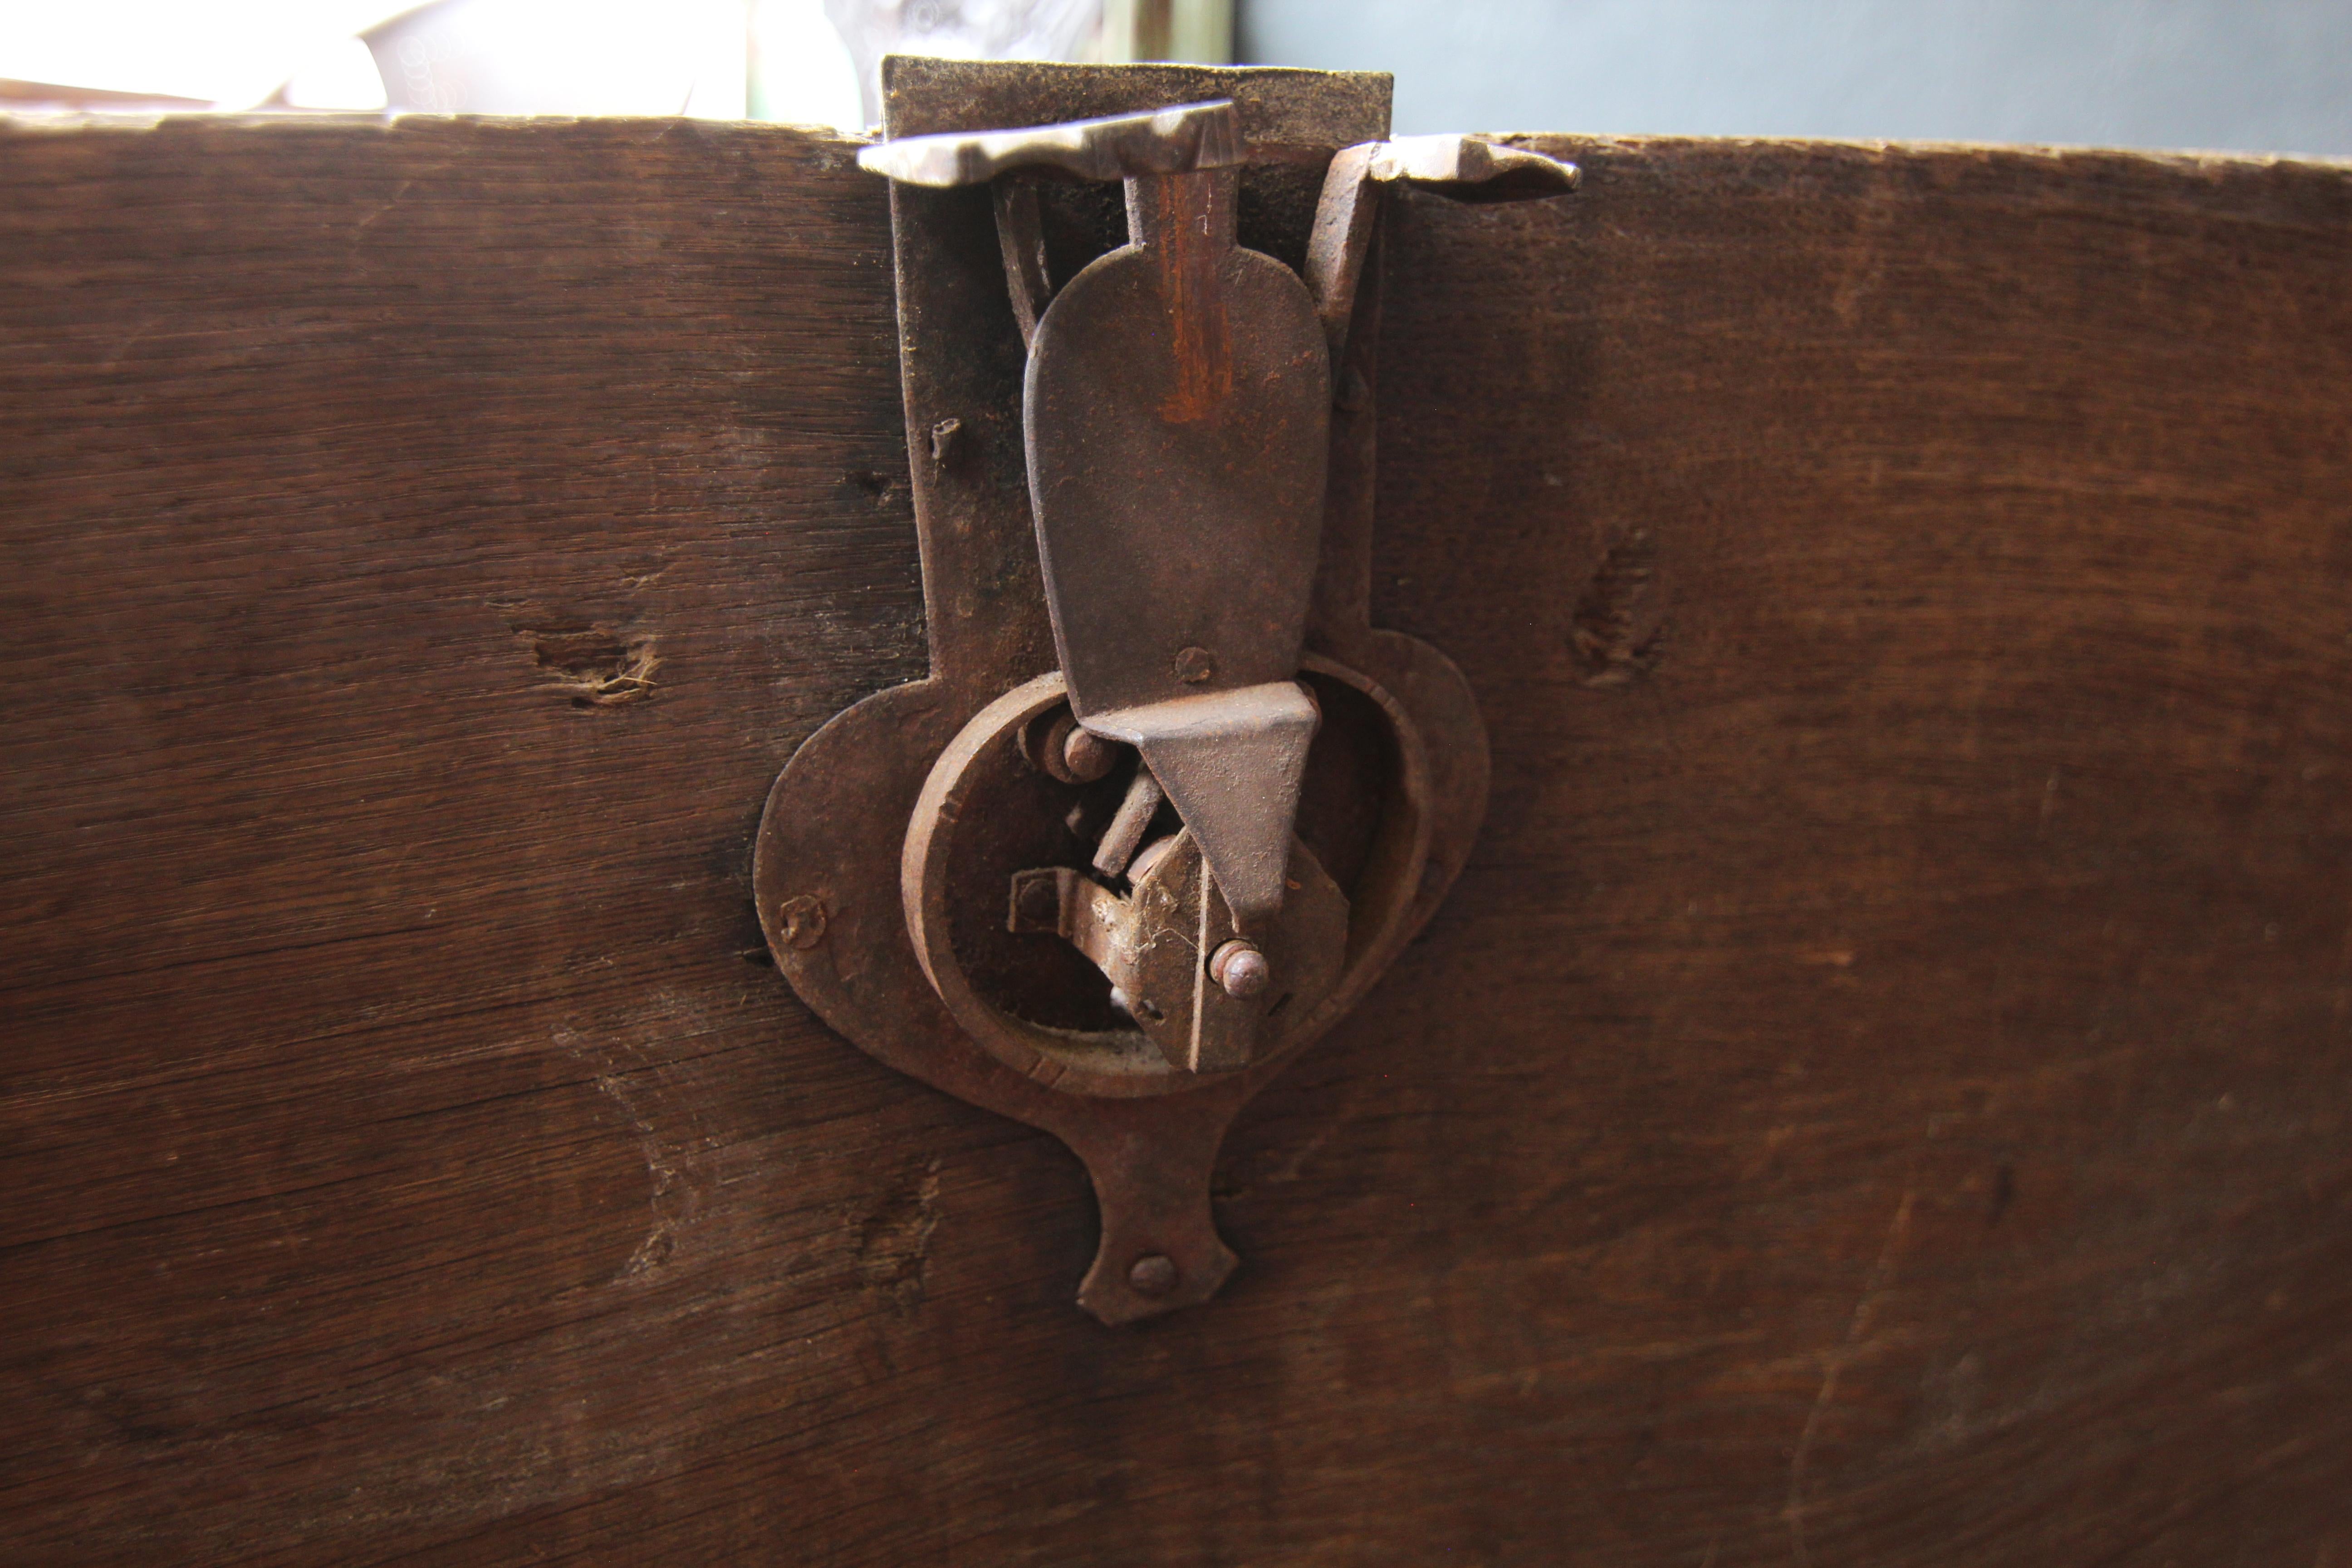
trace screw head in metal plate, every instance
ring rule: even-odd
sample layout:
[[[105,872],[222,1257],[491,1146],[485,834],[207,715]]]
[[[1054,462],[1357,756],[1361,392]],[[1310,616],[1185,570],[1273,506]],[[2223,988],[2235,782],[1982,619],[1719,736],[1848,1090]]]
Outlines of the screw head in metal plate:
[[[1174,1289],[1179,1279],[1179,1269],[1172,1259],[1163,1254],[1148,1254],[1135,1261],[1129,1272],[1129,1284],[1138,1294],[1150,1298],[1163,1297]]]
[[[802,895],[789,900],[779,908],[778,920],[785,942],[794,950],[811,951],[824,940],[827,927],[827,912],[822,900],[813,896]]]

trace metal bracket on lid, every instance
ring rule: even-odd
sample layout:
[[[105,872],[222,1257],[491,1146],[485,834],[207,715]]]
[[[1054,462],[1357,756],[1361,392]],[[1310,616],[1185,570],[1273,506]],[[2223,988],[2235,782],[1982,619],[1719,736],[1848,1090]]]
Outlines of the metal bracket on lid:
[[[1485,810],[1486,742],[1460,673],[1431,647],[1368,625],[1379,189],[1402,179],[1549,194],[1573,184],[1574,171],[1538,155],[1455,138],[1385,142],[1387,79],[1181,67],[1046,67],[896,58],[885,64],[890,139],[859,156],[891,182],[904,378],[933,672],[856,704],[805,742],[771,793],[754,879],[778,965],[819,1015],[881,1059],[959,1096],[1056,1132],[1087,1162],[1103,1210],[1103,1239],[1079,1302],[1114,1323],[1207,1299],[1234,1266],[1209,1215],[1208,1178],[1225,1125],[1255,1089],[1362,996],[1451,885]],[[1116,179],[1125,201],[1108,207],[1094,194]]]

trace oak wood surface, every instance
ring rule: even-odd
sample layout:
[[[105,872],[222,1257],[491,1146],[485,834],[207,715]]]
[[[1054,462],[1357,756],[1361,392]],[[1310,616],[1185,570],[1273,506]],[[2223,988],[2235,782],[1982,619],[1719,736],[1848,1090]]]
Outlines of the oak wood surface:
[[[881,188],[839,142],[764,127],[406,121],[12,129],[0,142],[0,605],[12,635],[0,843],[0,1558],[11,1563],[2352,1563],[2352,173],[2342,166],[2011,151],[1544,139],[1587,171],[1571,201],[1488,208],[1407,195],[1389,231],[1374,620],[1430,638],[1468,672],[1494,741],[1493,814],[1453,900],[1366,1005],[1244,1114],[1220,1175],[1220,1223],[1246,1261],[1218,1302],[1142,1329],[1104,1330],[1070,1305],[1095,1226],[1079,1168],[1054,1142],[898,1078],[816,1026],[765,963],[749,900],[750,835],[775,770],[837,708],[924,668]]]

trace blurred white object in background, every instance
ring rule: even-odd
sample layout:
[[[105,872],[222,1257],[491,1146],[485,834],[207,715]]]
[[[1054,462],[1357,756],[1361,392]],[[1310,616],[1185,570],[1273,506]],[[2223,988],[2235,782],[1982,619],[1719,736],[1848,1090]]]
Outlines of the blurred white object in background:
[[[845,42],[826,14],[824,0],[752,0],[750,16],[748,115],[754,120],[858,130],[868,124],[856,64]]]
[[[24,107],[182,110],[254,109],[504,114],[658,115],[758,119],[859,130],[879,122],[878,60],[892,50],[980,58],[1225,60],[1230,55],[1234,0],[0,0],[0,102]]]
[[[322,46],[299,67],[274,96],[274,102],[289,108],[323,110],[374,110],[388,108],[389,100],[377,64],[365,41],[356,37],[346,37]]]
[[[383,22],[362,35],[374,58],[391,107],[394,110],[493,114],[673,115],[740,119],[746,110],[746,13],[742,0],[438,0]]]
[[[883,56],[896,51],[968,58],[1024,58],[1077,61],[1174,60],[1221,64],[1232,58],[1234,0],[752,0],[751,113],[756,118],[858,128],[877,127],[881,119],[878,66]]]
[[[892,52],[961,58],[1063,60],[1100,58],[1104,0],[824,0],[824,10],[847,45],[857,69],[865,125],[881,122],[879,61]]]
[[[89,91],[92,105],[125,97],[187,106],[242,109],[261,104],[313,62],[348,45],[355,35],[413,5],[416,0],[0,0],[0,79]],[[79,100],[69,90],[54,100],[67,105]]]

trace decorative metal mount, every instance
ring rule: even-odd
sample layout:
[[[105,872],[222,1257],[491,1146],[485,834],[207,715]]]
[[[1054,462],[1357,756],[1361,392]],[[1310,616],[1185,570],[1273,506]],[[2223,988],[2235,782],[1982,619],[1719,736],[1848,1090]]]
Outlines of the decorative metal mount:
[[[1387,141],[1388,78],[1272,70],[979,63],[898,58],[884,62],[887,139],[859,158],[891,183],[903,380],[932,660],[928,679],[872,695],[832,720],[799,749],[770,795],[754,867],[759,911],[781,970],[820,1016],[885,1062],[960,1097],[1056,1133],[1088,1166],[1102,1211],[1102,1239],[1079,1304],[1113,1324],[1206,1300],[1236,1265],[1209,1213],[1210,1171],[1231,1118],[1284,1064],[1359,1001],[1451,887],[1485,815],[1486,741],[1461,673],[1427,644],[1369,626],[1381,190],[1405,181],[1499,200],[1572,189],[1575,170],[1530,152],[1454,137]]]

